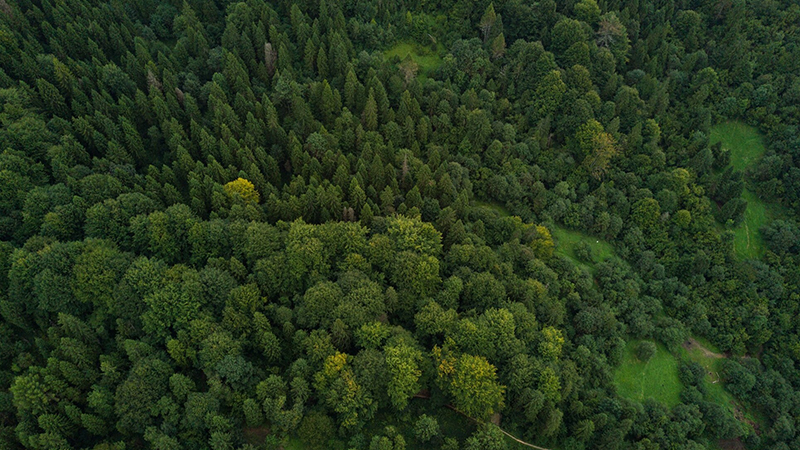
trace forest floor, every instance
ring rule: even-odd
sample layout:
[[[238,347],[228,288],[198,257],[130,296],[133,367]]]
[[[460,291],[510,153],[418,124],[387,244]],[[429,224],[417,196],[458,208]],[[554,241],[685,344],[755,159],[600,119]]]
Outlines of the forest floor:
[[[738,171],[744,171],[758,161],[766,151],[762,134],[755,128],[738,121],[730,121],[718,124],[711,129],[709,140],[711,144],[722,142],[722,148],[730,150],[731,166]],[[740,258],[758,258],[763,254],[764,246],[759,229],[776,216],[778,210],[776,205],[762,201],[756,194],[745,187],[741,197],[748,203],[743,222],[734,228],[734,251]]]

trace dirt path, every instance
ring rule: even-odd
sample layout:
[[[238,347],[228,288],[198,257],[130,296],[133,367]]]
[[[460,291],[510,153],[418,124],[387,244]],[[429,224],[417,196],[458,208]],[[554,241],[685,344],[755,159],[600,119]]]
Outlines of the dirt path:
[[[747,240],[747,245],[746,247],[748,251],[750,248],[750,232],[749,227],[747,224],[746,219],[744,223],[745,227],[745,231]]]
[[[532,444],[519,439],[511,434],[500,428],[498,423],[494,423],[495,417],[499,423],[499,415],[494,415],[491,423],[493,423],[499,431],[513,440],[522,445],[538,450],[551,450],[549,449]],[[483,424],[484,422],[474,418],[459,410],[452,405],[446,404],[444,406],[469,419],[479,424]]]
[[[705,357],[715,358],[719,359],[722,358],[726,358],[726,356],[722,354],[713,352],[705,347],[692,337],[690,337],[683,343],[683,347],[688,351],[695,349],[699,349]]]

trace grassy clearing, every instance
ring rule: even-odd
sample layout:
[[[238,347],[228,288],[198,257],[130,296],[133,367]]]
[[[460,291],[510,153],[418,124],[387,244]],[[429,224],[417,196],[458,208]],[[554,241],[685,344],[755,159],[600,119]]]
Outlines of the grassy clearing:
[[[577,265],[589,268],[591,270],[595,269],[594,263],[588,264],[578,259],[574,249],[579,242],[584,242],[588,243],[591,249],[593,258],[595,263],[601,262],[613,256],[614,252],[613,247],[607,242],[603,240],[578,231],[571,230],[558,226],[554,226],[551,231],[556,242],[556,246],[555,253],[562,255],[573,261]]]
[[[762,157],[766,150],[762,136],[757,129],[737,121],[732,121],[719,124],[712,128],[709,138],[711,145],[721,141],[723,148],[730,150],[731,164],[735,170],[743,171]],[[777,211],[774,205],[765,203],[754,193],[745,188],[741,196],[748,204],[743,221],[734,230],[734,248],[736,255],[742,258],[758,258],[764,253],[764,245],[759,229],[774,218]]]
[[[426,75],[441,65],[442,59],[439,55],[439,49],[432,49],[428,46],[424,46],[414,43],[402,42],[395,45],[384,53],[385,58],[389,59],[396,56],[403,60],[409,55],[419,66],[420,75]]]
[[[742,171],[746,169],[749,165],[757,161],[764,154],[766,149],[763,141],[763,137],[757,129],[738,121],[731,121],[718,124],[712,128],[709,137],[710,144],[714,144],[721,141],[724,148],[730,149],[731,155],[731,164],[735,170]]]
[[[731,163],[734,169],[742,171],[762,157],[765,151],[762,135],[755,128],[738,121],[731,121],[718,124],[712,128],[709,138],[711,145],[721,141],[723,148],[730,151]],[[734,229],[734,248],[736,255],[742,258],[758,258],[763,254],[764,246],[759,229],[769,221],[770,217],[768,206],[749,190],[745,189],[741,197],[748,203],[743,222]]]
[[[636,345],[641,341],[633,340],[627,343],[625,351],[625,357],[621,365],[616,370],[614,379],[619,395],[640,402],[648,398],[652,398],[670,408],[680,403],[680,393],[683,388],[678,375],[678,363],[674,356],[661,344],[657,344],[657,352],[649,361],[643,362],[636,357],[635,351]]]
[[[691,360],[697,363],[705,369],[706,375],[704,384],[708,393],[708,399],[732,411],[734,398],[724,389],[724,385],[720,380],[719,374],[721,369],[721,365],[724,358],[710,343],[704,340],[697,340],[697,344],[693,345],[684,345],[681,349],[679,354],[683,357]]]
[[[704,382],[707,400],[718,404],[726,409],[735,417],[744,417],[745,421],[763,426],[765,422],[764,417],[756,411],[739,401],[725,389],[724,385],[719,376],[722,366],[722,362],[725,357],[711,344],[707,340],[696,338],[694,345],[685,345],[680,349],[679,356],[693,361],[705,369],[706,375]]]

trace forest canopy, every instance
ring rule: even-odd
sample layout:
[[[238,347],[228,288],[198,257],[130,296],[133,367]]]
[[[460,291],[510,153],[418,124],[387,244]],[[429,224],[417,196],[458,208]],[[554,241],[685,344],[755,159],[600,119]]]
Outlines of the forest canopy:
[[[516,449],[526,444],[567,450],[756,449],[790,450],[800,447],[800,8],[791,0],[555,0],[438,1],[0,0],[0,450],[260,449],[441,450]]]

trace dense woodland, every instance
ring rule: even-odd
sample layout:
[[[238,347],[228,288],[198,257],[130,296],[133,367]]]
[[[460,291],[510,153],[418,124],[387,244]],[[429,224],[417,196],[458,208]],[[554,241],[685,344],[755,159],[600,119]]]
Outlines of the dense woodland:
[[[784,450],[800,448],[800,94],[800,6],[792,0],[552,0],[440,1],[0,0],[0,449],[136,449],[517,449],[495,426],[536,445],[567,450],[742,448]],[[670,408],[654,400],[636,401],[619,396],[613,376],[629,340],[656,342],[675,352],[689,336],[707,339],[727,355],[720,376],[726,390],[760,419],[749,422],[709,398],[703,368],[687,359],[680,361],[681,403]],[[742,258],[733,253],[733,230],[749,206],[740,196],[746,187],[786,211],[760,231],[767,249],[759,259]],[[747,171],[732,170],[729,151],[708,141],[711,127],[728,119],[749,123],[764,133],[768,152]],[[599,262],[586,245],[577,250],[582,265],[558,253],[552,230],[558,225],[612,243],[615,256]],[[402,41],[442,58],[431,67],[383,53]],[[461,419],[462,435],[441,424],[444,412]],[[651,343],[638,349],[644,359],[654,352]]]

